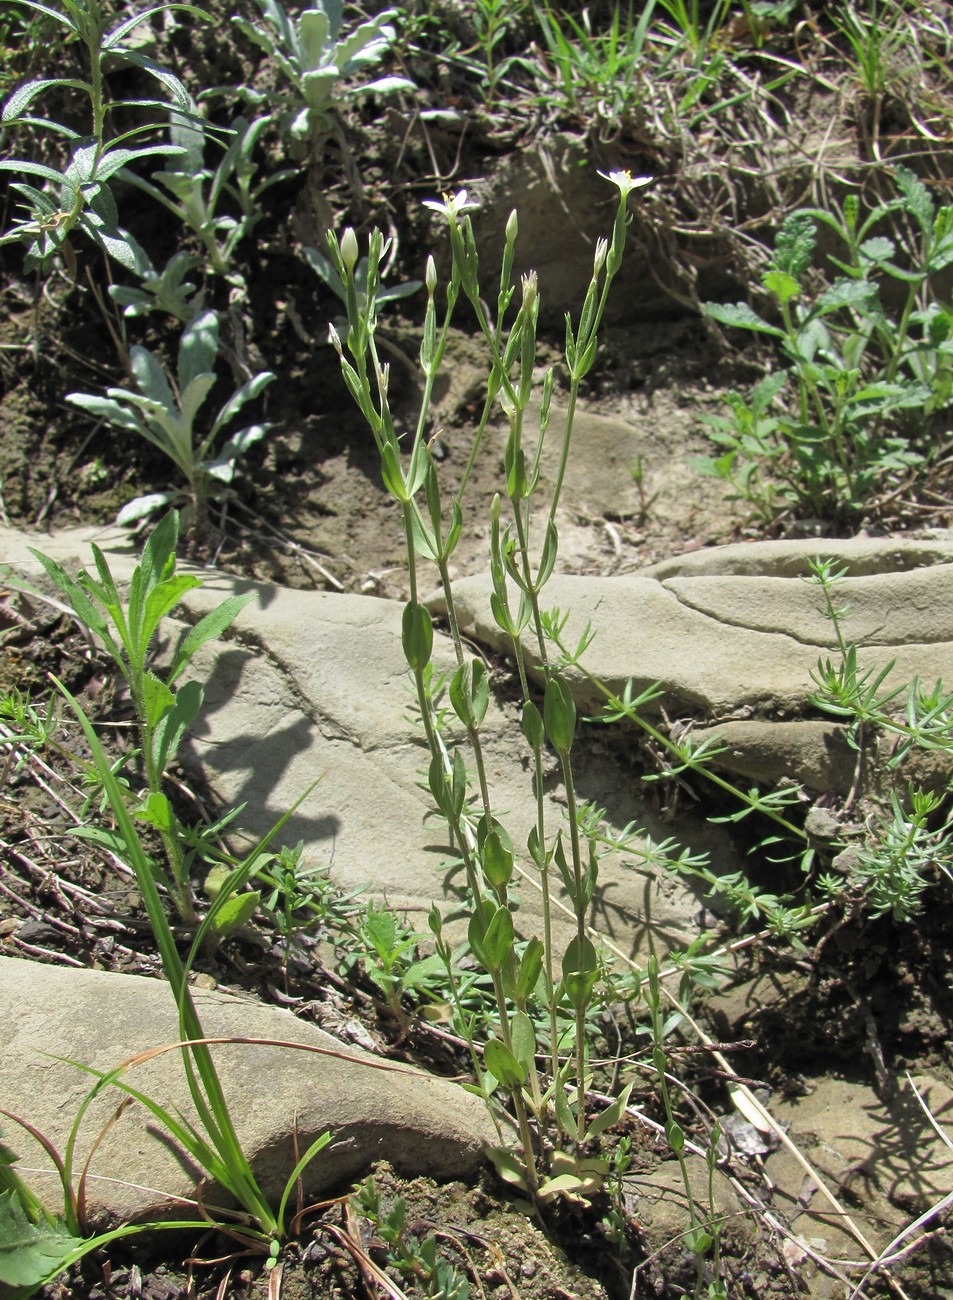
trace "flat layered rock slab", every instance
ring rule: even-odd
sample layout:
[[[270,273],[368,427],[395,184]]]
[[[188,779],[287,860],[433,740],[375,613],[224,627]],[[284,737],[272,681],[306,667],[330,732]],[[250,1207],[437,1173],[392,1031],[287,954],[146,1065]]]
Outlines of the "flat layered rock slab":
[[[297,1048],[234,1043],[211,1048],[239,1139],[264,1191],[275,1206],[295,1163],[294,1132],[300,1153],[328,1129],[333,1139],[303,1174],[309,1195],[319,1195],[358,1176],[376,1160],[386,1159],[404,1174],[447,1178],[472,1177],[482,1165],[485,1147],[499,1139],[484,1104],[453,1083],[386,1061],[340,1042],[287,1012],[246,998],[195,988],[192,993],[205,1033],[211,1037],[272,1040],[297,1044]],[[0,957],[0,1091],[4,1107],[41,1130],[63,1153],[73,1119],[94,1081],[78,1064],[106,1072],[149,1048],[178,1042],[178,1020],[169,985],[163,980],[44,965]],[[108,1130],[93,1156],[86,1190],[93,1220],[130,1221],[169,1217],[177,1201],[191,1201],[202,1172],[142,1105],[135,1101]],[[179,1050],[171,1050],[129,1070],[122,1077],[131,1086],[196,1123]],[[58,1179],[47,1157],[28,1135],[4,1120],[5,1141],[21,1156],[20,1170],[52,1211],[63,1208]],[[124,1096],[117,1089],[105,1089],[84,1117],[74,1157],[74,1170],[81,1171],[94,1143]],[[221,1193],[212,1185],[202,1192],[206,1204],[223,1204]]]
[[[892,682],[906,683],[916,676],[930,685],[953,673],[953,540],[945,536],[934,541],[856,540],[742,544],[694,553],[635,573],[604,578],[555,576],[545,588],[544,604],[570,614],[564,636],[573,647],[589,622],[597,634],[585,658],[587,670],[616,694],[631,680],[637,693],[658,681],[666,708],[732,716],[747,712],[803,713],[816,664],[836,652],[836,638],[817,587],[806,582],[809,558],[819,553],[850,569],[837,591],[839,605],[846,606],[843,634],[860,645],[859,664],[876,672],[895,660]],[[507,641],[491,616],[488,580],[476,576],[454,583],[456,610],[466,631],[493,649],[505,650]],[[597,704],[600,695],[579,677],[576,690],[587,704]],[[533,640],[526,634],[523,647],[533,663]],[[430,607],[442,612],[442,598],[434,596]]]

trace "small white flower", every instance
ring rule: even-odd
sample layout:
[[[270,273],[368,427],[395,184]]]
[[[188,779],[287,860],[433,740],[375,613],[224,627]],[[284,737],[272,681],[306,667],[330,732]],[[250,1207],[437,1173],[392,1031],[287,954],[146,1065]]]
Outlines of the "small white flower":
[[[521,280],[522,302],[527,311],[531,310],[538,295],[538,277],[536,271],[531,271],[527,274],[522,275]]]
[[[479,204],[467,202],[467,191],[463,189],[455,194],[443,194],[442,201],[434,200],[424,200],[422,205],[446,217],[455,227],[458,218],[461,213],[477,208]]]
[[[617,186],[624,200],[632,190],[651,184],[655,178],[651,176],[643,176],[633,177],[629,170],[616,170],[608,173],[598,172],[600,176]]]

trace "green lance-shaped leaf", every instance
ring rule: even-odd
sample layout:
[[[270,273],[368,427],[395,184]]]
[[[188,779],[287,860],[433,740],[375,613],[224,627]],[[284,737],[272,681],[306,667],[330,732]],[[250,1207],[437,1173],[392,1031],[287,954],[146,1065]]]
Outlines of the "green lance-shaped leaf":
[[[528,485],[525,454],[520,444],[517,426],[514,421],[506,446],[504,459],[507,478],[507,496],[515,503],[522,501],[527,495]]]
[[[503,840],[497,831],[493,831],[487,837],[482,849],[482,862],[484,874],[489,884],[496,890],[505,890],[513,874],[514,860],[512,850]]]
[[[513,949],[515,937],[512,914],[506,906],[500,906],[496,910],[486,929],[483,941],[485,964],[491,972],[500,971]]]
[[[234,621],[243,608],[254,599],[253,593],[231,596],[210,611],[192,627],[176,650],[168,676],[170,682],[174,681],[183,671],[199,648],[207,641],[220,637]]]
[[[444,769],[443,759],[440,754],[435,755],[431,762],[428,776],[429,786],[438,807],[446,819],[452,823],[456,823],[462,815],[466,799],[466,766],[462,753],[458,748],[453,755],[451,773],[448,777]]]
[[[527,944],[521,957],[514,995],[514,999],[518,1006],[522,1006],[533,992],[538,982],[541,973],[544,953],[544,948],[541,940],[534,937]]]
[[[166,684],[154,672],[148,671],[143,676],[143,690],[146,718],[149,727],[154,729],[173,708],[176,697]]]
[[[523,733],[530,746],[535,750],[541,749],[544,741],[544,726],[542,717],[536,705],[532,701],[528,701],[523,705],[522,724]]]
[[[459,820],[463,813],[466,800],[467,786],[466,764],[461,750],[457,749],[454,753],[452,762],[451,799],[454,820]]]
[[[433,756],[429,767],[428,782],[431,793],[441,813],[449,819],[452,805],[450,800],[448,782],[445,774],[442,756],[438,753]]]
[[[450,684],[449,691],[451,703],[458,718],[470,730],[478,729],[485,717],[489,701],[489,681],[487,669],[482,660],[478,658],[459,666]]]
[[[564,956],[562,966],[563,983],[566,993],[574,1007],[580,1009],[589,1003],[598,973],[598,959],[594,944],[586,937],[580,942],[578,936],[570,941]]]
[[[562,757],[569,754],[573,743],[576,718],[576,709],[570,688],[564,679],[558,674],[554,674],[547,682],[545,691],[543,715],[546,732],[551,744]]]
[[[432,654],[433,640],[433,628],[431,616],[427,608],[418,602],[410,601],[404,607],[402,618],[402,647],[409,667],[415,671],[422,669],[429,663]]]
[[[536,1038],[532,1020],[524,1011],[518,1010],[514,1015],[511,1022],[511,1038],[514,1056],[523,1072],[524,1079],[534,1067],[536,1054]]]
[[[537,588],[541,587],[549,580],[554,568],[558,551],[558,534],[556,526],[551,519],[547,519],[546,532],[540,560],[539,570],[536,579]]]
[[[620,1121],[628,1104],[633,1085],[631,1082],[616,1099],[597,1116],[587,1124],[586,1133],[590,1139],[596,1137]]]
[[[498,1039],[492,1038],[487,1041],[484,1050],[484,1060],[486,1068],[504,1085],[511,1088],[519,1088],[525,1080],[528,1070],[524,1070],[512,1051]]]
[[[157,770],[162,774],[174,759],[185,732],[198,715],[204,701],[204,689],[200,682],[190,681],[183,684],[175,694],[173,706],[157,726],[154,737],[154,756]]]
[[[546,865],[547,861],[547,856],[545,844],[541,841],[537,827],[533,826],[530,831],[527,838],[527,847],[532,860],[541,872]]]
[[[485,969],[489,969],[485,941],[488,927],[495,913],[494,905],[490,900],[481,897],[475,900],[474,906],[468,925],[468,943],[475,957]]]
[[[411,495],[407,487],[402,470],[399,451],[393,444],[388,442],[383,445],[380,452],[382,477],[386,489],[400,502],[405,503],[411,500]]]

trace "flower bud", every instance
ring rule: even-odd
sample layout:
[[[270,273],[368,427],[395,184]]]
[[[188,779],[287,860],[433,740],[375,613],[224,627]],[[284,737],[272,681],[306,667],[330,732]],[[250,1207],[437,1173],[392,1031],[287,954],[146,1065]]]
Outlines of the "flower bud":
[[[340,357],[343,355],[342,343],[338,332],[332,322],[329,326],[328,340]]]
[[[358,260],[359,252],[357,237],[352,227],[347,226],[340,241],[340,248],[343,263],[348,273],[352,275]]]
[[[505,227],[505,235],[507,244],[510,245],[514,244],[518,234],[518,218],[517,211],[514,209],[510,214]]]
[[[594,257],[594,275],[598,276],[602,269],[605,263],[608,251],[608,239],[600,237],[597,241]]]
[[[425,283],[429,295],[433,295],[437,285],[437,273],[435,263],[432,255],[428,255],[425,273]]]

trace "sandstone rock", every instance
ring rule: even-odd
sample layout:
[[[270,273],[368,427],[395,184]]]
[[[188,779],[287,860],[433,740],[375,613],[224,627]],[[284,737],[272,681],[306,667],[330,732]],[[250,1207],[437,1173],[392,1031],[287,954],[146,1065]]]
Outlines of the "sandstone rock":
[[[896,1100],[883,1103],[869,1085],[851,1080],[821,1077],[806,1097],[771,1102],[770,1113],[786,1130],[791,1140],[841,1201],[875,1249],[882,1249],[908,1222],[949,1194],[953,1172],[953,1153],[934,1130],[914,1094],[914,1086],[942,1129],[949,1129],[953,1114],[953,1093],[937,1080],[922,1076],[901,1084]],[[822,1194],[815,1188],[789,1150],[781,1147],[766,1159],[766,1174],[776,1186],[774,1205],[796,1233],[829,1258],[861,1258],[862,1252]],[[843,1294],[835,1290],[811,1289],[814,1296]],[[864,1210],[855,1209],[859,1197]]]
[[[299,1048],[234,1043],[211,1048],[242,1148],[274,1206],[295,1163],[294,1132],[301,1152],[327,1129],[333,1139],[303,1175],[309,1196],[323,1193],[360,1175],[374,1160],[387,1159],[404,1174],[467,1178],[481,1166],[485,1146],[499,1140],[484,1104],[453,1083],[369,1055],[280,1010],[243,997],[197,989],[192,993],[207,1036],[287,1041]],[[77,1065],[108,1071],[148,1048],[179,1040],[177,1015],[168,984],[161,980],[42,965],[0,957],[0,1010],[3,1106],[41,1130],[63,1153],[73,1118],[94,1080]],[[145,1220],[169,1216],[178,1199],[190,1200],[202,1171],[137,1101],[109,1129],[93,1156],[86,1191],[92,1220]],[[196,1123],[179,1051],[171,1051],[126,1071],[124,1081]],[[21,1157],[20,1171],[53,1211],[62,1206],[59,1183],[48,1159],[26,1134],[4,1121],[5,1140]],[[122,1100],[121,1092],[109,1088],[93,1103],[81,1126],[72,1166],[78,1175],[104,1125]],[[207,1204],[223,1204],[219,1189],[210,1186],[202,1194]]]

